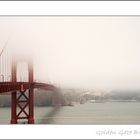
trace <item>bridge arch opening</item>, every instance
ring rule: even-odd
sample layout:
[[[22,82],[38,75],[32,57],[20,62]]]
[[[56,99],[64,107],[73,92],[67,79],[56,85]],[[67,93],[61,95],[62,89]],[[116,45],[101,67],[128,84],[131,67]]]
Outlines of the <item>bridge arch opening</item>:
[[[28,82],[29,77],[28,74],[28,64],[25,62],[19,62],[17,65],[17,73],[16,78],[17,76],[17,82]]]

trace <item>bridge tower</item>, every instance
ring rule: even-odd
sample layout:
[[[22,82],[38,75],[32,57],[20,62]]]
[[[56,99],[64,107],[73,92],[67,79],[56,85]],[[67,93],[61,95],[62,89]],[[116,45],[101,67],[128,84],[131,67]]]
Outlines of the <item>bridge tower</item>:
[[[19,62],[23,61],[27,63],[28,65],[28,77],[29,87],[30,87],[28,91],[24,89],[24,86],[22,84],[24,82],[21,82],[21,90],[19,92],[15,91],[12,92],[11,99],[11,124],[15,124],[18,123],[18,120],[27,119],[29,124],[34,124],[34,96],[33,81],[33,64],[31,59],[27,60],[14,60],[13,58],[12,62],[11,77],[11,81],[14,83],[18,82],[17,81],[17,66]]]

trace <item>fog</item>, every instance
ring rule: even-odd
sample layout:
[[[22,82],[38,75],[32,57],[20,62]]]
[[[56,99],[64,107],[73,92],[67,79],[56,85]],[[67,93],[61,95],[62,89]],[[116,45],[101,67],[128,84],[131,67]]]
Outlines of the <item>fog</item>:
[[[43,81],[56,84],[61,87],[88,88],[91,89],[105,89],[109,90],[116,89],[140,89],[140,43],[140,17],[120,17],[116,16],[113,17],[109,16],[105,17],[99,16],[80,17],[76,16],[75,17],[69,16],[56,16],[28,17],[9,17],[0,17],[0,51],[8,38],[10,38],[8,42],[7,47],[11,52],[12,55],[17,55],[26,57],[28,55],[33,57],[34,63],[34,70],[35,80],[39,81]],[[21,73],[24,71],[21,67],[20,71]]]

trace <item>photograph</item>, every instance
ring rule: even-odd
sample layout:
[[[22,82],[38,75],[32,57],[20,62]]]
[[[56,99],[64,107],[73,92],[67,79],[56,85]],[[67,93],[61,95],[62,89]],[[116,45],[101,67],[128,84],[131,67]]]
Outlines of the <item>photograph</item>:
[[[0,124],[18,124],[65,125],[140,125],[140,54],[140,16],[110,16],[94,15],[92,16],[0,16]]]

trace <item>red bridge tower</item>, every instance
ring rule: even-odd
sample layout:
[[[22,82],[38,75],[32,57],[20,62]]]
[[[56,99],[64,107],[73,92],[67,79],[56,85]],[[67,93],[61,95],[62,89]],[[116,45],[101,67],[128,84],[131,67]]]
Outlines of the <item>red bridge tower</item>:
[[[30,60],[26,60],[26,61],[28,65],[28,75],[29,89],[25,90],[24,87],[25,86],[21,84],[21,90],[19,92],[15,91],[12,92],[11,99],[11,124],[15,124],[18,123],[18,120],[24,119],[28,120],[29,125],[30,124],[34,124],[34,95],[33,80],[34,82],[33,73],[33,64],[31,58]],[[15,83],[17,82],[17,65],[19,62],[19,60],[13,60],[12,63],[12,68],[11,72],[12,78],[12,82]],[[28,92],[26,91],[28,90]]]

